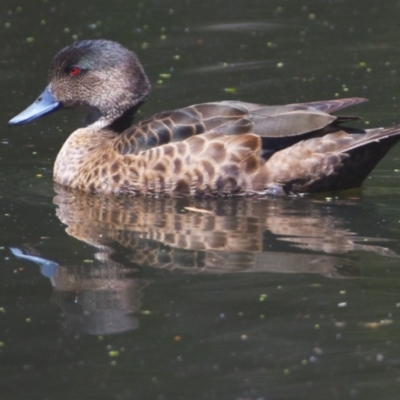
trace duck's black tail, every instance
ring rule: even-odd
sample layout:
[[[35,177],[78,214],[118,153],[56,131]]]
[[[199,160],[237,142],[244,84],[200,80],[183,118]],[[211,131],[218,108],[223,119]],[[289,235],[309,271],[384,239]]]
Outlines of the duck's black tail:
[[[281,186],[286,193],[299,194],[342,190],[359,187],[386,153],[400,140],[400,124],[389,128],[379,128],[362,131],[336,127],[336,130],[321,137],[305,140],[274,154],[266,163],[263,172],[266,181],[269,185],[270,181],[274,186]]]
[[[392,127],[376,129],[366,130],[364,134],[359,134],[359,140],[356,140],[354,144],[350,145],[348,149],[343,149],[342,153],[346,153],[349,157],[343,160],[343,167],[344,171],[340,175],[347,175],[349,183],[346,187],[356,187],[361,185],[378,163],[387,153],[400,139],[400,125],[396,125]]]

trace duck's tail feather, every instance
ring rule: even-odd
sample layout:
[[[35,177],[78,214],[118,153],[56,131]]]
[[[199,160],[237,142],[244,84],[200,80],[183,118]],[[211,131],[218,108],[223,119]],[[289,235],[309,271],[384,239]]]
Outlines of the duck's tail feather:
[[[274,154],[265,164],[265,169],[261,172],[268,183],[270,182],[274,185],[281,185],[285,192],[295,194],[342,190],[359,187],[377,164],[385,155],[400,139],[400,124],[392,127],[367,130],[360,133],[349,133],[344,130],[340,130],[322,137],[305,140]],[[259,175],[258,182],[262,179]]]

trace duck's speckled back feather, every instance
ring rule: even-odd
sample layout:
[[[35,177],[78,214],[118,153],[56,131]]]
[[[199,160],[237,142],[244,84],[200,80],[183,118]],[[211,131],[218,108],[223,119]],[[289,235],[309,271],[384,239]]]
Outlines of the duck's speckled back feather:
[[[328,113],[367,101],[361,97],[320,102],[295,104],[284,106],[269,106],[233,101],[225,101],[217,103],[204,103],[176,110],[159,113],[150,118],[140,122],[121,134],[115,142],[115,150],[124,155],[133,153],[172,142],[181,141],[193,136],[207,132],[214,132],[231,135],[238,135],[246,133],[253,133],[261,137],[263,141],[263,149],[267,151],[281,149],[302,139],[299,137],[304,135],[303,139],[310,137],[316,132],[337,121],[359,119],[355,117],[336,117]]]

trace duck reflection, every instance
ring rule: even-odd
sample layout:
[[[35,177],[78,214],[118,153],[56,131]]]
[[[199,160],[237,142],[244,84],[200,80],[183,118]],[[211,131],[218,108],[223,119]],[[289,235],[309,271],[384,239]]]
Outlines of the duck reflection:
[[[117,244],[129,250],[129,259],[137,265],[193,272],[219,273],[230,272],[315,272],[332,276],[346,275],[350,272],[345,267],[349,260],[338,256],[353,251],[365,251],[396,257],[394,252],[384,247],[368,244],[369,238],[359,236],[348,228],[337,212],[329,213],[325,203],[321,205],[317,202],[275,198],[253,199],[205,199],[130,197],[109,197],[77,192],[56,185],[57,196],[53,200],[58,207],[56,213],[59,219],[66,225],[68,234],[101,250],[105,258],[113,252]],[[294,251],[293,247],[309,251],[305,252]],[[283,245],[289,242],[291,247]]]
[[[53,297],[54,302],[62,307],[65,318],[63,324],[66,331],[71,332],[83,332],[88,334],[105,335],[134,330],[138,327],[138,320],[136,315],[141,309],[142,290],[146,283],[143,279],[135,278],[135,270],[126,268],[119,263],[115,262],[107,256],[107,252],[100,249],[95,255],[95,259],[89,263],[83,263],[83,265],[62,265],[38,255],[35,249],[30,246],[22,248],[11,248],[12,253],[18,258],[34,262],[40,266],[41,274],[49,278],[54,288]]]
[[[356,251],[367,251],[391,257],[398,257],[393,251],[381,246],[369,244],[366,237],[359,236],[348,228],[344,217],[340,217],[340,209],[330,209],[325,202],[296,199],[202,199],[131,197],[108,197],[79,192],[57,186],[54,202],[57,206],[56,215],[67,227],[68,234],[92,246],[95,250],[94,260],[78,265],[61,265],[43,258],[31,249],[12,249],[15,256],[37,262],[41,267],[41,272],[50,279],[54,288],[54,299],[62,308],[65,315],[65,326],[69,330],[101,335],[124,332],[137,328],[144,287],[149,283],[139,276],[144,267],[163,269],[175,273],[248,273],[253,272],[317,273],[332,277],[345,277],[359,275],[354,262],[343,254]],[[348,211],[351,206],[351,202],[343,207]]]

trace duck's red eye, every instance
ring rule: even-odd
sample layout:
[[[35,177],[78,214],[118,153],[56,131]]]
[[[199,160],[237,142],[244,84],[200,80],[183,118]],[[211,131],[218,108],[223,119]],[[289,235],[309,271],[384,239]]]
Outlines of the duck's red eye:
[[[77,76],[81,74],[81,70],[80,68],[76,66],[71,66],[69,70],[69,74],[72,76]]]

